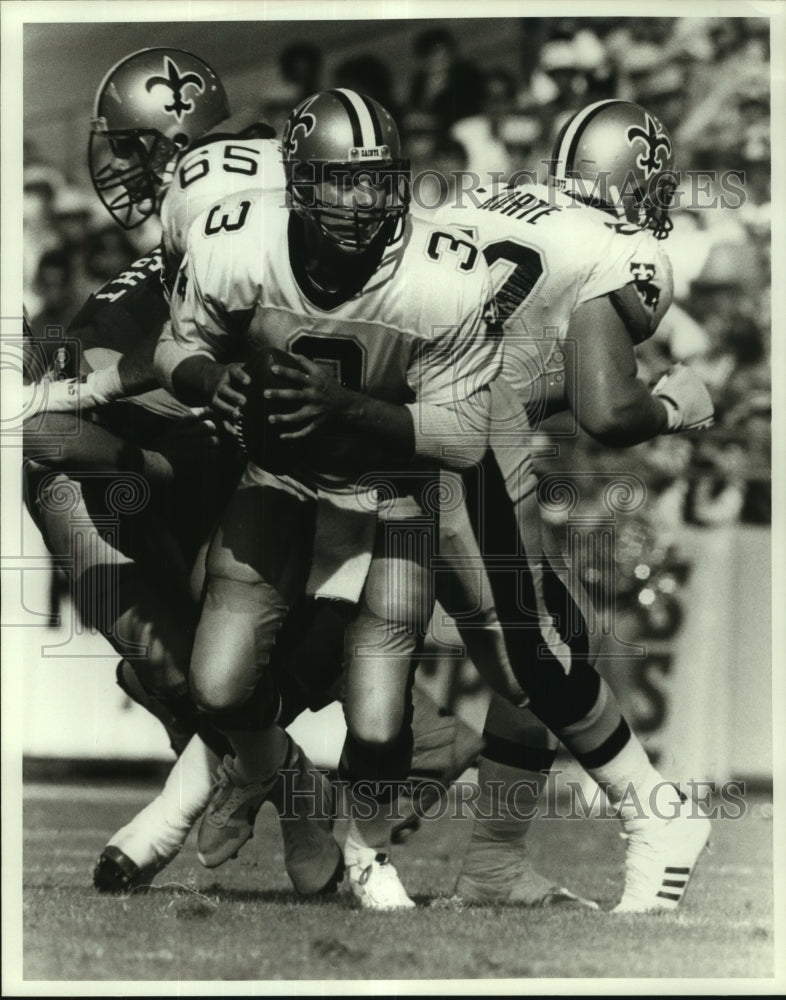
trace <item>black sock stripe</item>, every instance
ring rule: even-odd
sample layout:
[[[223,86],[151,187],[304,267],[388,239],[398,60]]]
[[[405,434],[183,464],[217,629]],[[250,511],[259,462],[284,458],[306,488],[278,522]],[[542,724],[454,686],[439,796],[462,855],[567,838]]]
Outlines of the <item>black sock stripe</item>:
[[[332,90],[328,92],[338,99],[344,108],[349,118],[351,124],[353,135],[353,146],[360,147],[364,145],[360,120],[356,111],[350,100],[342,93],[338,90]]]
[[[382,127],[376,111],[370,99],[363,94],[358,95],[365,105],[368,111],[372,121],[374,130],[375,146],[381,146],[383,139]]]
[[[612,734],[598,747],[588,752],[579,754],[573,748],[571,751],[579,764],[586,769],[596,768],[604,765],[618,755],[630,739],[631,731],[625,719],[622,717],[619,724]]]
[[[484,731],[483,735],[485,746],[482,755],[491,761],[515,768],[535,772],[548,772],[552,767],[557,751],[543,748],[526,746],[488,732]]]

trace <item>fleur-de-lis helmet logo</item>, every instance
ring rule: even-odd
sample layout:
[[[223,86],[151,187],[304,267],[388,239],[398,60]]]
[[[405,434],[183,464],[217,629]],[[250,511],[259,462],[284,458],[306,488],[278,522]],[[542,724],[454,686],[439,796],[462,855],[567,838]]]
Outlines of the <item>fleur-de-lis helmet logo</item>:
[[[282,139],[282,144],[285,157],[289,158],[294,157],[299,145],[299,139],[308,137],[316,126],[316,117],[307,111],[316,99],[315,95],[299,105],[292,113],[287,122]]]
[[[645,147],[639,154],[636,161],[638,166],[644,170],[646,179],[650,178],[654,173],[663,169],[666,163],[660,154],[661,149],[667,158],[672,155],[672,147],[669,137],[662,131],[658,123],[649,114],[645,113],[646,128],[638,126],[630,126],[627,131],[627,138],[632,147],[637,140],[643,142]]]
[[[205,83],[202,77],[196,72],[191,72],[181,75],[178,66],[171,57],[166,56],[164,60],[164,70],[165,76],[153,76],[146,81],[145,88],[149,94],[155,86],[165,86],[171,91],[173,99],[171,104],[164,105],[164,111],[174,115],[179,123],[182,122],[184,114],[190,114],[194,109],[194,102],[184,99],[185,88],[189,86],[196,88],[197,93],[203,93],[205,89]]]

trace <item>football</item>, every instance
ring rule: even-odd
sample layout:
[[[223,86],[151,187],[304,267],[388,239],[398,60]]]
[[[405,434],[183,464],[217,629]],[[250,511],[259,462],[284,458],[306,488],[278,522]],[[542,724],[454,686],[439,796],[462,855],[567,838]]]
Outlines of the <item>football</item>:
[[[273,348],[259,348],[253,352],[245,366],[251,380],[245,391],[247,401],[241,412],[238,428],[241,446],[251,461],[270,472],[277,474],[291,473],[307,459],[307,453],[311,448],[309,441],[282,440],[280,436],[281,426],[269,423],[268,416],[273,413],[293,412],[299,404],[267,400],[264,395],[265,389],[294,388],[293,384],[272,372],[272,365],[300,370],[304,370],[291,355]]]

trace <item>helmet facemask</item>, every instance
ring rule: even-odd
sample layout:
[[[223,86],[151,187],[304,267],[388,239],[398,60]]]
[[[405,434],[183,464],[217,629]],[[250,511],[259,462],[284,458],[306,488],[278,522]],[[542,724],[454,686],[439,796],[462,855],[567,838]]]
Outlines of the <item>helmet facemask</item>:
[[[656,239],[665,239],[673,228],[673,222],[668,214],[678,185],[678,178],[675,172],[665,172],[653,178],[644,187],[635,175],[631,174],[618,186],[599,175],[589,179],[576,173],[563,178],[550,178],[551,184],[582,203],[610,214],[622,222],[627,222],[639,228],[651,230]]]
[[[89,153],[90,171],[96,193],[113,218],[125,229],[131,230],[158,213],[162,190],[171,178],[173,160],[179,153],[181,145],[153,130],[138,130],[122,132],[107,132],[95,123],[90,136]]]
[[[640,199],[638,204],[639,218],[639,225],[652,231],[655,238],[659,240],[667,238],[673,227],[673,222],[669,213],[678,184],[677,173],[667,172],[652,178],[647,190]]]
[[[405,159],[383,163],[338,163],[314,160],[305,161],[293,160],[287,163],[287,188],[293,209],[302,217],[310,221],[324,238],[345,253],[362,253],[380,238],[388,246],[400,237],[400,225],[409,207],[409,163]]]

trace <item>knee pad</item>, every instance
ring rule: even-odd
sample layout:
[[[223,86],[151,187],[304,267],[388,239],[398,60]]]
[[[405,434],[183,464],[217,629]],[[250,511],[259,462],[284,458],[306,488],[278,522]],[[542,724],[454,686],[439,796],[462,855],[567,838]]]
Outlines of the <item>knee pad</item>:
[[[434,778],[447,785],[468,767],[476,764],[483,747],[483,738],[461,718],[440,707],[416,684],[413,689],[413,725],[414,741],[410,776],[415,779]]]
[[[558,740],[538,717],[528,708],[518,708],[501,698],[493,695],[488,708],[484,725],[484,735],[488,738],[498,738],[510,744],[537,749],[556,752],[558,745]]]

